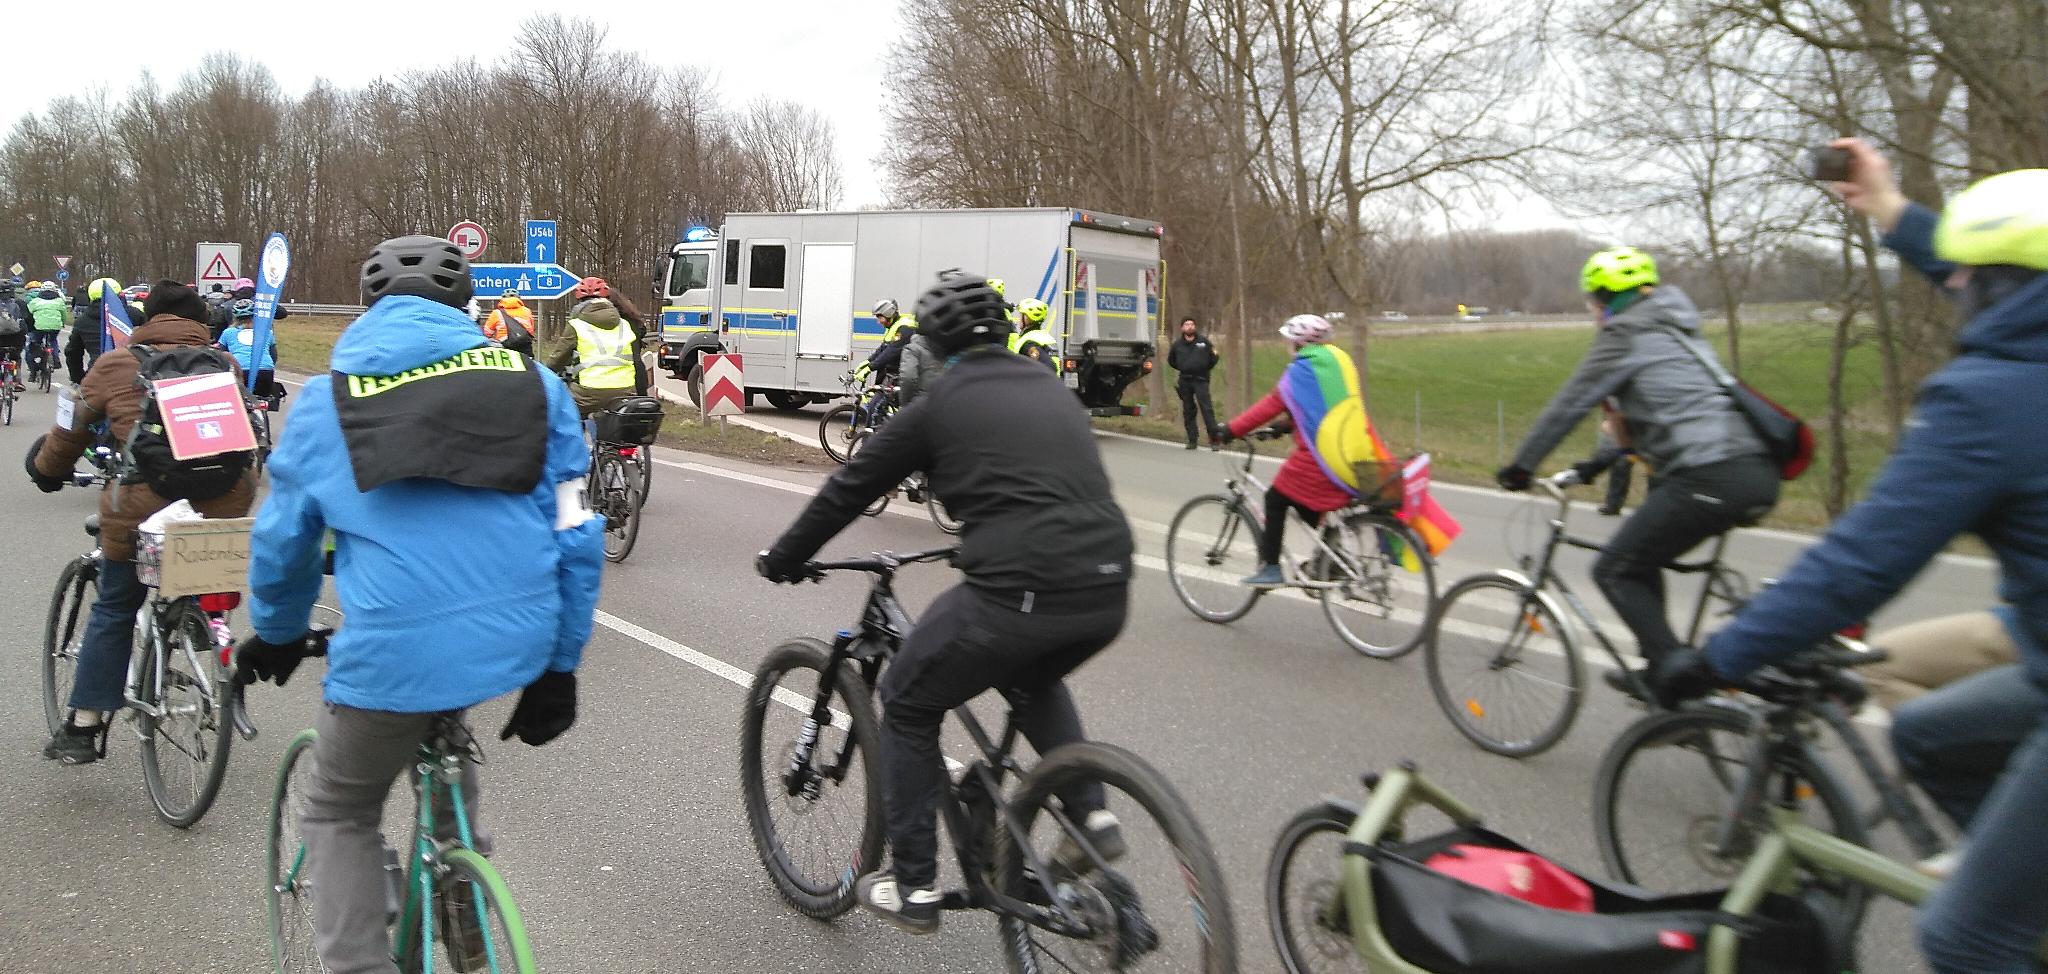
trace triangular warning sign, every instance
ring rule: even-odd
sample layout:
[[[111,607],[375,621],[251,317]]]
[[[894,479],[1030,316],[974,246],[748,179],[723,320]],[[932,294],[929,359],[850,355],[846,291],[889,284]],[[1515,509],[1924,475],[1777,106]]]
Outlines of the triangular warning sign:
[[[201,276],[201,281],[230,281],[236,278],[235,271],[225,262],[225,254],[217,251]]]

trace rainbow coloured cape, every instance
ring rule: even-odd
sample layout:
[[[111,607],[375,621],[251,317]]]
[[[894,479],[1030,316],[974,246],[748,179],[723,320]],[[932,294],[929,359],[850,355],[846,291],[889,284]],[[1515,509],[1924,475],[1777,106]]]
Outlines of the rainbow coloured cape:
[[[1357,372],[1351,358],[1341,349],[1324,343],[1304,346],[1285,371],[1277,388],[1297,429],[1326,476],[1353,497],[1379,490],[1400,464],[1374,430],[1365,409]],[[1460,526],[1427,494],[1427,462],[1410,476],[1417,482],[1393,487],[1405,493],[1399,514],[1435,556],[1460,534]],[[1389,551],[1411,570],[1420,571],[1420,558],[1412,551]]]

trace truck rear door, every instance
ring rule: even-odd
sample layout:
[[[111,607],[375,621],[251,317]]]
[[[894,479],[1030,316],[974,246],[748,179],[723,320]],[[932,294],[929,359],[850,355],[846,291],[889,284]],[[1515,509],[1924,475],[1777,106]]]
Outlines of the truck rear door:
[[[791,388],[796,340],[792,291],[794,263],[788,238],[750,238],[743,240],[740,299],[726,310],[730,334],[738,334],[737,349],[745,356],[743,362],[748,388],[782,389]]]

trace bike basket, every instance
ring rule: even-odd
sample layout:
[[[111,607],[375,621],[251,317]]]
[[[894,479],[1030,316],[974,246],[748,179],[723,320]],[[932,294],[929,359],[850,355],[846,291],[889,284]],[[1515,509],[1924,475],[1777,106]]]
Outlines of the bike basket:
[[[1465,882],[1425,865],[1425,861],[1458,845],[1529,852],[1509,839],[1473,826],[1410,843],[1379,845],[1369,854],[1378,924],[1389,945],[1407,962],[1438,974],[1704,974],[1709,929],[1717,924],[1735,927],[1741,933],[1740,974],[1833,974],[1846,969],[1827,930],[1827,912],[1798,897],[1771,895],[1755,916],[1737,918],[1717,911],[1723,892],[1663,896],[1578,875],[1593,893],[1593,912],[1551,909]]]
[[[612,402],[595,416],[595,436],[601,442],[645,445],[653,443],[664,419],[659,401],[650,397],[629,397]]]
[[[160,585],[162,560],[165,539],[163,534],[139,529],[135,533],[134,550],[134,565],[138,580],[144,587],[156,587]]]
[[[1358,462],[1352,466],[1359,491],[1358,503],[1380,510],[1397,511],[1403,506],[1405,495],[1403,470],[1406,461],[1390,459]]]

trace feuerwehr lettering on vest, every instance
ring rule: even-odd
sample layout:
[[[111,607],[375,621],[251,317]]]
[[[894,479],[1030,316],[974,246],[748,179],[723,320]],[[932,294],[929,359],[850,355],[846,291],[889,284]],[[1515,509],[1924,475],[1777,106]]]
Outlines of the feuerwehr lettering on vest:
[[[352,398],[364,398],[382,393],[415,381],[458,372],[478,370],[522,372],[527,370],[525,357],[499,347],[481,347],[462,351],[449,358],[390,376],[367,376],[349,375],[349,392]]]

